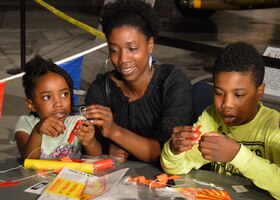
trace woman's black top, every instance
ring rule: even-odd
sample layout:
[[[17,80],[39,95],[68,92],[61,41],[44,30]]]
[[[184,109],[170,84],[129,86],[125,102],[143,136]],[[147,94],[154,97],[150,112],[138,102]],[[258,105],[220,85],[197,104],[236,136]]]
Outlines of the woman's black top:
[[[174,65],[166,65],[155,66],[155,71],[146,91],[142,97],[134,101],[129,101],[128,97],[124,95],[122,91],[113,80],[107,78],[107,86],[109,86],[109,90],[106,95],[106,78],[109,74],[98,74],[96,80],[93,81],[87,93],[85,100],[86,105],[95,104],[99,104],[110,107],[112,111],[114,120],[116,124],[135,133],[148,138],[155,138],[159,143],[162,148],[164,144],[171,137],[172,131],[175,126],[184,125],[191,125],[194,111],[193,108],[193,100],[190,82],[184,72]],[[108,153],[110,141],[108,139],[104,138],[97,126],[95,135],[102,145],[104,155]],[[127,160],[138,160],[131,155]]]

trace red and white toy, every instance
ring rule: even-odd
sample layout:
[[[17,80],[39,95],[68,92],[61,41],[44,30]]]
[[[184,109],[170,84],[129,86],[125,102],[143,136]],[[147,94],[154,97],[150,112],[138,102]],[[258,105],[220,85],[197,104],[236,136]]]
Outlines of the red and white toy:
[[[67,141],[69,144],[72,144],[75,136],[76,135],[76,131],[78,131],[78,129],[81,125],[82,127],[83,121],[84,120],[78,120],[75,125],[72,131],[71,132],[69,137]]]

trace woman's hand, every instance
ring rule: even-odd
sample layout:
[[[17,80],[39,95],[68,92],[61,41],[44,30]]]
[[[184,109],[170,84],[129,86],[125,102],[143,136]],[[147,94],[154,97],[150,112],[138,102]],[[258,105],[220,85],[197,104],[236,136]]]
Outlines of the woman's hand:
[[[51,137],[56,137],[64,133],[64,132],[66,128],[63,121],[62,121],[55,117],[51,116],[52,117],[48,117],[44,119],[43,119],[35,125],[34,130],[36,133],[41,135],[43,134],[48,135]]]
[[[234,140],[224,135],[219,133],[212,132],[210,133],[206,133],[202,136],[200,141],[199,144],[199,149],[204,159],[217,162],[231,162],[238,152],[240,148],[240,144],[238,143]]]
[[[192,148],[194,144],[198,144],[198,140],[195,139],[198,137],[198,136],[196,132],[195,131],[196,129],[194,127],[190,126],[178,126],[173,129],[172,137],[170,142],[170,146],[171,150],[174,154],[179,154],[185,151],[192,149]]]
[[[102,132],[103,136],[108,138],[111,139],[115,130],[116,130],[118,126],[115,123],[113,119],[113,115],[110,108],[101,105],[93,104],[94,105],[87,106],[86,109],[83,110],[83,116],[89,120],[92,124],[100,127]]]
[[[117,157],[119,162],[125,162],[127,159],[129,155],[129,153],[122,148],[117,146],[117,145],[111,143],[109,149],[109,155],[114,156],[112,157]]]

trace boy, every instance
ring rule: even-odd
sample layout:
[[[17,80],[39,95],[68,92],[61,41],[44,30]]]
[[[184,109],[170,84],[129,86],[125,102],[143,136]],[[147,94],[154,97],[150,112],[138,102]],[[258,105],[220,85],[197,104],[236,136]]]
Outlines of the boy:
[[[172,137],[165,145],[161,157],[161,165],[166,172],[172,174],[180,174],[187,173],[193,168],[198,169],[203,165],[210,162],[213,171],[223,174],[244,176],[252,180],[255,185],[270,192],[273,197],[280,199],[280,193],[279,187],[280,183],[280,138],[279,123],[280,113],[265,106],[260,102],[264,92],[265,86],[263,82],[264,74],[264,64],[260,55],[254,47],[244,42],[239,42],[228,45],[217,58],[213,69],[214,89],[214,104],[205,110],[194,125],[194,127],[186,126],[174,127]],[[202,137],[196,141],[198,135],[195,127],[201,126]]]

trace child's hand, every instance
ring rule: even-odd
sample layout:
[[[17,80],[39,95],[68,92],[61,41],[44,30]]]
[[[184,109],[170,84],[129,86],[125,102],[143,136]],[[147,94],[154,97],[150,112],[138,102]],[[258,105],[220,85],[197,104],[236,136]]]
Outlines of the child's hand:
[[[172,138],[170,142],[170,146],[171,150],[174,154],[178,154],[191,149],[192,148],[194,144],[198,144],[198,140],[199,136],[196,132],[196,128],[195,128],[191,126],[178,126],[173,129]]]
[[[109,155],[113,156],[114,157],[121,158],[119,159],[118,160],[118,161],[123,162],[125,162],[127,159],[129,155],[129,153],[122,148],[115,145],[111,143],[110,146],[109,151]]]
[[[48,135],[52,137],[56,137],[60,135],[64,132],[66,128],[63,122],[57,118],[52,116],[44,119],[37,123],[34,128],[35,132],[41,135],[43,134]]]
[[[214,132],[210,132],[212,133],[206,133],[202,136],[200,141],[199,144],[199,149],[204,159],[217,162],[231,162],[238,152],[240,148],[240,144],[238,143],[234,140],[222,134]]]
[[[118,127],[116,123],[114,121],[112,112],[110,108],[108,107],[96,104],[95,104],[85,107],[87,108],[82,111],[84,117],[91,121],[91,123],[95,125],[100,127],[101,131],[103,136],[110,139],[114,136],[114,133]]]
[[[80,139],[82,144],[85,146],[86,146],[93,143],[94,136],[95,134],[95,130],[93,125],[87,120],[83,121],[83,122],[82,126],[79,126],[77,133],[76,131],[76,136]]]

